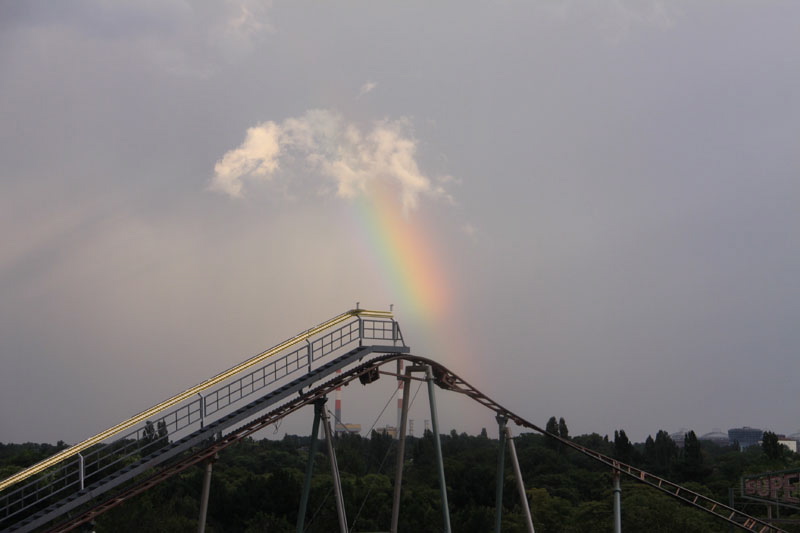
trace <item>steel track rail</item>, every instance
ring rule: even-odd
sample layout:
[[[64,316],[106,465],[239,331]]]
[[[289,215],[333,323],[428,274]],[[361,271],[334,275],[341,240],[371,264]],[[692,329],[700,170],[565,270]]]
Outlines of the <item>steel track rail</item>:
[[[213,458],[221,451],[256,432],[269,426],[305,406],[313,403],[317,400],[326,396],[340,387],[348,384],[375,367],[375,361],[386,360],[385,356],[372,360],[346,372],[310,391],[299,396],[264,415],[229,433],[209,446],[197,451],[191,456],[185,457],[138,483],[96,505],[82,514],[47,531],[51,533],[64,533],[92,520],[135,496],[140,494],[195,465],[205,460]]]
[[[684,488],[674,483],[580,445],[574,442],[549,432],[541,428],[493,401],[477,389],[441,365],[434,364],[434,379],[441,388],[461,393],[499,414],[507,417],[519,425],[532,429],[562,443],[567,446],[632,478],[639,482],[646,484],[744,530],[762,533],[773,532],[780,533],[785,531],[757,518],[751,516],[696,492]]]
[[[248,369],[288,348],[304,341],[351,318],[358,317],[368,317],[392,319],[394,315],[390,312],[355,309],[341,314],[285,341],[263,352],[156,405],[78,444],[72,446],[1,481],[0,482],[0,492],[67,459],[76,455],[92,446],[120,433],[189,398]]]
[[[520,426],[529,428],[557,441],[609,467],[718,518],[742,530],[760,533],[786,533],[786,531],[700,494],[689,490],[669,481],[548,432],[499,404],[442,365],[427,358],[410,355],[387,355],[378,357],[342,373],[335,378],[256,419],[189,457],[183,459],[119,494],[101,503],[70,521],[49,531],[61,533],[68,531],[90,520],[196,464],[212,457],[220,451],[261,429],[274,423],[286,416],[364,375],[374,372],[380,367],[400,359],[416,364],[424,364],[432,366],[435,382],[440,388],[463,394],[487,408],[512,420]]]
[[[348,365],[352,366],[356,362],[373,353],[407,353],[407,347],[379,346],[361,346],[309,372],[302,377],[273,390],[204,427],[192,433],[172,442],[148,456],[94,482],[83,490],[70,494],[46,507],[7,526],[9,531],[27,532],[36,530],[64,515],[81,508],[93,501],[99,501],[104,493],[130,486],[130,482],[173,462],[189,452],[201,449],[214,440],[216,435],[222,434],[264,413],[269,412],[275,407],[312,388],[317,384],[329,380],[332,373]],[[8,522],[0,522],[1,526]]]

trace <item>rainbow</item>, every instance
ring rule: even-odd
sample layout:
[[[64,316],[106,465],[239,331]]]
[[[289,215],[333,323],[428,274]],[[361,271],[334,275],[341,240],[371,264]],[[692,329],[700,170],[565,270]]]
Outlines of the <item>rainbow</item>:
[[[482,359],[476,352],[472,334],[466,326],[461,311],[463,307],[453,281],[457,279],[456,271],[450,269],[442,252],[446,248],[436,243],[436,236],[421,212],[403,213],[399,192],[385,183],[375,182],[355,200],[354,218],[357,232],[362,235],[366,255],[374,261],[374,267],[387,292],[393,299],[395,315],[406,328],[403,332],[411,335],[414,354],[424,355],[445,363],[465,365],[474,372],[482,372]]]
[[[409,312],[422,321],[428,323],[440,319],[450,311],[453,293],[430,236],[417,217],[404,215],[397,195],[384,184],[378,183],[356,199],[356,212],[359,226],[365,233],[368,247],[374,256],[379,271],[383,273],[390,292],[397,299],[396,304],[404,311]]]

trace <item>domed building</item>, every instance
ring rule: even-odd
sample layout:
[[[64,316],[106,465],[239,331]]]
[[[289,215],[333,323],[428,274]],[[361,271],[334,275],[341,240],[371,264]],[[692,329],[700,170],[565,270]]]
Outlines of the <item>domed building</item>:
[[[728,446],[730,443],[728,435],[718,428],[714,428],[711,432],[705,434],[698,438],[703,441],[709,441],[720,446]]]
[[[691,430],[684,428],[682,428],[678,431],[671,434],[670,433],[670,437],[675,443],[678,447],[683,448],[685,439],[685,435]]]

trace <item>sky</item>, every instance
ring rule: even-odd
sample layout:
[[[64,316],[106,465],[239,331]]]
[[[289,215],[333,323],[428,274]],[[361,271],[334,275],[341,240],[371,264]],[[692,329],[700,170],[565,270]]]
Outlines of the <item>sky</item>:
[[[626,432],[633,441],[686,428],[700,433],[746,425],[788,434],[800,430],[797,408],[800,325],[800,6],[797,2],[597,0],[385,3],[227,0],[222,2],[76,0],[56,2],[0,2],[0,442],[78,442],[359,303],[364,308],[393,311],[414,354],[434,358],[505,406],[543,427],[550,416],[564,417],[572,434]],[[475,404],[440,390],[437,399],[442,430],[497,433],[493,416]],[[378,416],[393,386],[344,390],[345,422],[394,424],[393,408]],[[274,429],[274,434],[311,432],[311,409]],[[411,413],[419,435],[426,417],[423,389]]]

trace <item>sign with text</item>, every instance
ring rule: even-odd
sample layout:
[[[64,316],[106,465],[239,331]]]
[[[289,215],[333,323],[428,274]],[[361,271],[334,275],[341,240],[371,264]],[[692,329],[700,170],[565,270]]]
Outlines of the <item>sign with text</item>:
[[[795,504],[800,503],[800,470],[786,470],[788,471],[768,472],[751,476],[746,476],[742,478],[742,495],[746,497],[772,500],[781,503],[786,503]]]

